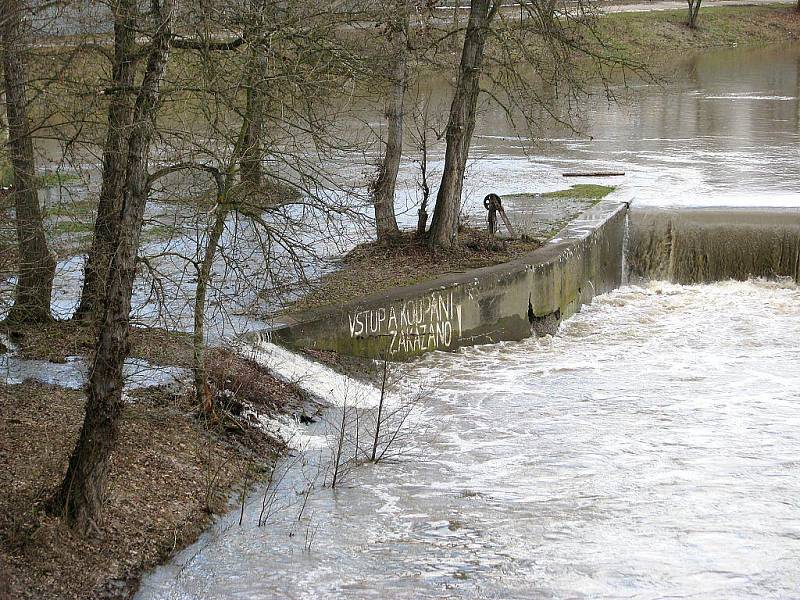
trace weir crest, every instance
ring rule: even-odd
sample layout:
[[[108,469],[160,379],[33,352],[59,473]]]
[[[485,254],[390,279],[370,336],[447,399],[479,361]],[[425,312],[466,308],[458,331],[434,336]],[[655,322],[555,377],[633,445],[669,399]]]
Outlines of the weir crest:
[[[297,348],[313,348],[360,356],[401,360],[433,350],[455,350],[460,347],[556,333],[562,319],[568,318],[596,296],[632,282],[662,280],[688,284],[757,277],[789,277],[800,282],[800,209],[733,209],[729,208],[643,209],[608,198],[581,214],[539,249],[507,263],[453,275],[412,286],[380,292],[341,306],[312,310],[278,322],[271,330],[252,335],[249,342],[271,341]]]

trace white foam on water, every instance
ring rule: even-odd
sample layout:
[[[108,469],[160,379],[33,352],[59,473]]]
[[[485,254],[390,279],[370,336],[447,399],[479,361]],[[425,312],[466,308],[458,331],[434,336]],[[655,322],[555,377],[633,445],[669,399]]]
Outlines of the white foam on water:
[[[335,371],[328,367],[278,345],[267,342],[260,342],[256,345],[250,343],[241,350],[243,354],[268,368],[283,379],[298,385],[303,389],[327,403],[337,407],[368,408],[377,407],[380,401],[380,390],[374,386],[361,382]]]
[[[440,387],[426,400],[426,411],[439,419],[436,431],[418,432],[415,440],[421,451],[416,459],[395,464],[358,467],[347,486],[337,490],[321,489],[309,498],[307,512],[317,537],[309,552],[292,516],[270,528],[232,526],[239,514],[227,518],[205,544],[189,550],[145,580],[139,598],[526,598],[637,598],[673,597],[732,598],[793,597],[797,593],[800,523],[800,287],[789,281],[730,282],[686,287],[662,282],[626,287],[601,296],[563,324],[557,336],[469,348],[454,354],[434,353],[415,363],[405,377],[410,386],[438,377]],[[299,368],[304,361],[267,348],[273,358],[284,356],[287,376],[306,374],[323,393],[337,382],[325,368]],[[253,506],[247,505],[244,520],[254,522]]]

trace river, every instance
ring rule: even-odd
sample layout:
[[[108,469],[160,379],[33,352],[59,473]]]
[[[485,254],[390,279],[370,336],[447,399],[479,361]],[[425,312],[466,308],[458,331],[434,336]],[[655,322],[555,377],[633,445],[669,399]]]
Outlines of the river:
[[[468,207],[475,215],[484,213],[480,200],[490,191],[502,194],[555,190],[577,182],[607,183],[620,186],[619,195],[644,206],[800,206],[797,182],[800,178],[800,46],[778,48],[717,50],[695,55],[675,63],[668,82],[611,88],[620,102],[609,105],[601,94],[585,105],[575,124],[584,136],[569,135],[564,129],[543,128],[540,140],[516,139],[498,111],[486,111],[478,124],[466,188]],[[565,171],[603,171],[625,171],[625,178],[574,180],[561,177]]]
[[[652,281],[606,293],[563,324],[555,336],[432,354],[403,368],[402,390],[424,390],[423,402],[415,406],[409,453],[394,463],[358,465],[335,491],[311,474],[328,464],[331,426],[319,422],[306,430],[295,456],[278,466],[285,475],[274,489],[280,506],[265,527],[257,527],[265,488],[255,490],[245,505],[241,527],[238,511],[223,517],[200,541],[145,578],[137,599],[242,598],[800,598],[800,287],[790,282],[761,280],[690,286]],[[584,118],[591,140],[553,136],[531,153],[489,116],[480,124],[467,189],[472,208],[487,190],[508,193],[563,188],[560,172],[581,167],[627,171],[618,194],[639,205],[716,206],[799,206],[800,48],[713,52],[680,64],[677,84],[639,88],[628,103],[609,107],[598,103]],[[327,420],[334,424],[342,413],[341,399]],[[308,377],[322,386],[327,380],[317,371]],[[412,222],[413,194],[408,192],[408,222]],[[406,183],[413,177],[410,162],[403,171]]]
[[[255,526],[261,507],[259,492],[248,502],[242,527],[237,512],[225,518],[203,539],[145,581],[139,599],[156,598],[650,598],[673,597],[731,598],[794,597],[800,589],[800,349],[800,290],[793,283],[731,282],[687,287],[664,283],[624,288],[601,297],[563,325],[558,336],[430,355],[406,372],[407,386],[436,384],[424,402],[425,422],[435,424],[415,440],[421,453],[395,464],[359,466],[342,489],[313,491],[301,526],[296,503],[266,528]],[[306,549],[305,529],[315,532],[310,550]],[[325,444],[311,444],[310,458]]]
[[[584,101],[574,124],[581,134],[546,125],[548,118],[543,112],[536,138],[521,137],[507,123],[502,111],[483,105],[478,121],[464,187],[465,213],[477,223],[486,221],[482,200],[487,193],[524,194],[562,189],[573,183],[609,183],[619,186],[615,196],[638,205],[800,206],[797,182],[800,178],[800,46],[776,48],[709,51],[675,62],[666,82],[611,87],[620,102],[609,104],[600,89],[594,98]],[[264,327],[264,318],[297,293],[298,276],[294,268],[302,265],[310,279],[336,266],[336,259],[367,235],[364,229],[333,218],[308,223],[308,232],[298,234],[298,240],[314,239],[314,256],[296,256],[299,265],[292,264],[292,256],[303,244],[294,242],[294,250],[276,247],[273,259],[286,276],[276,282],[266,275],[258,239],[246,225],[232,218],[223,240],[243,257],[239,272],[231,273],[221,261],[215,267],[218,280],[226,276],[224,288],[212,290],[208,305],[215,308],[207,315],[209,335],[214,339]],[[202,233],[192,218],[187,226],[181,209],[151,202],[149,219],[169,225],[177,221],[186,232],[167,242],[150,242],[142,251],[162,273],[162,297],[154,298],[152,280],[138,278],[132,303],[138,322],[191,330],[195,268],[181,256],[193,256]],[[406,157],[398,177],[397,210],[402,227],[415,227],[420,197],[418,187],[419,169],[412,139],[406,139]],[[60,258],[53,291],[53,309],[59,317],[69,317],[76,306],[82,280],[83,256]],[[441,77],[422,81],[420,98],[409,92],[409,107],[428,97],[432,119],[445,119],[451,90]],[[366,175],[362,157],[343,156],[334,168],[342,178],[360,181]],[[352,123],[355,138],[365,135],[368,128],[380,129],[381,117],[375,106],[361,107],[361,117]],[[563,171],[610,170],[627,172],[625,178],[564,180]],[[432,182],[436,182],[444,162],[444,142],[432,143],[429,156]],[[296,216],[273,215],[276,229],[281,230]],[[51,189],[46,203],[73,202]],[[55,164],[60,160],[59,148],[41,149]],[[0,311],[12,301],[6,284],[0,297]],[[377,162],[377,153],[366,157]],[[67,190],[80,196],[83,190]]]

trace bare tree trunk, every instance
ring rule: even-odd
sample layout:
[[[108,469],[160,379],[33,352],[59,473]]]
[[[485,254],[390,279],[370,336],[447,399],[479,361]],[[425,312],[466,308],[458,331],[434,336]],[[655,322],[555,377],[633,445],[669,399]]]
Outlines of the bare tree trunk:
[[[262,135],[265,105],[265,100],[262,81],[265,76],[266,66],[266,60],[263,48],[259,42],[252,50],[250,70],[247,84],[246,95],[244,152],[240,163],[241,173],[241,181],[254,187],[260,186],[262,182],[262,162],[263,158]]]
[[[198,404],[203,410],[205,414],[211,414],[213,410],[212,399],[208,397],[206,389],[207,383],[207,377],[205,365],[205,337],[204,332],[206,299],[215,255],[222,235],[228,210],[222,205],[218,203],[214,222],[207,241],[202,263],[199,270],[195,298],[193,340],[193,356],[195,387],[195,393]]]
[[[398,0],[395,4],[395,18],[389,23],[393,54],[391,72],[391,91],[387,100],[386,115],[388,130],[387,142],[383,161],[373,191],[373,201],[375,213],[377,236],[380,241],[399,233],[395,212],[395,192],[397,176],[402,155],[403,134],[404,101],[407,84],[407,74],[409,5],[408,0]]]
[[[132,290],[136,267],[136,259],[148,188],[147,164],[161,82],[170,50],[171,24],[176,0],[165,0],[163,7],[158,0],[151,0],[156,29],[152,40],[145,72],[135,104],[128,146],[126,176],[118,238],[109,268],[103,319],[99,332],[87,393],[88,397],[84,423],[54,507],[70,525],[82,532],[97,528],[102,515],[110,455],[114,448],[119,426],[119,418],[122,408],[123,363],[128,353],[128,336]]]
[[[426,232],[428,217],[429,216],[427,211],[430,194],[430,189],[428,181],[427,152],[427,141],[423,133],[422,150],[422,155],[420,163],[422,200],[418,212],[418,218],[416,230],[417,237],[423,237]]]
[[[499,6],[499,0],[472,0],[469,19],[464,42],[458,78],[446,131],[446,148],[445,163],[429,234],[429,242],[432,248],[448,248],[457,244],[458,225],[464,174],[475,123],[481,71],[485,44],[489,29],[489,25]]]
[[[696,22],[702,0],[687,0],[688,6],[688,19],[687,23],[690,28],[696,28]],[[800,0],[798,0],[798,6],[800,6]]]
[[[42,214],[39,204],[35,175],[35,160],[28,119],[22,32],[22,3],[18,0],[0,0],[0,29],[7,115],[9,132],[9,149],[12,165],[16,228],[19,251],[18,279],[15,292],[15,302],[7,317],[8,321],[19,323],[43,322],[52,319],[50,308],[52,285],[55,272],[55,259],[48,246],[43,227]]]
[[[103,150],[103,167],[101,188],[92,244],[85,267],[82,294],[75,318],[96,321],[102,316],[102,304],[109,265],[118,231],[126,174],[127,144],[133,109],[133,89],[135,68],[137,5],[136,0],[119,0],[114,8],[114,41],[115,51],[106,140]]]
[[[266,107],[265,79],[267,75],[267,62],[266,43],[263,39],[266,7],[264,0],[249,0],[249,25],[245,37],[251,43],[246,92],[244,148],[240,162],[241,182],[258,189],[262,182],[264,112]],[[284,9],[283,3],[273,3],[272,16],[277,19]]]
[[[429,215],[427,211],[430,197],[430,191],[428,161],[428,133],[430,129],[429,118],[429,108],[430,98],[425,100],[422,111],[418,116],[415,112],[415,119],[418,145],[418,149],[420,153],[420,159],[419,163],[420,175],[419,187],[422,195],[418,216],[416,231],[416,237],[424,237],[426,233],[427,223]]]

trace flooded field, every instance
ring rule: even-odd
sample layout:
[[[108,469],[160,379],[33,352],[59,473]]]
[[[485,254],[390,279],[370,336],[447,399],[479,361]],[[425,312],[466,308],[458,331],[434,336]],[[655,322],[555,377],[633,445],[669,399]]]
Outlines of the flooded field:
[[[542,130],[535,139],[517,137],[499,110],[486,107],[479,120],[465,183],[465,213],[472,222],[485,223],[486,214],[481,201],[487,193],[526,194],[562,189],[574,183],[598,183],[619,185],[615,196],[641,206],[800,206],[796,183],[800,177],[800,47],[713,51],[675,63],[675,73],[668,82],[613,89],[619,102],[609,104],[601,92],[585,103],[575,124],[580,134],[550,127]],[[278,281],[266,274],[257,236],[232,218],[222,238],[225,245],[235,244],[241,267],[234,273],[221,264],[214,267],[219,277],[226,275],[226,284],[209,299],[208,331],[212,339],[264,326],[265,319],[296,292],[287,292],[335,267],[337,257],[371,234],[347,219],[317,221],[308,213],[302,231],[297,232],[293,248],[274,248],[273,267],[282,273]],[[137,280],[133,302],[136,319],[143,324],[168,324],[181,330],[191,329],[194,270],[184,256],[193,256],[205,230],[178,208],[153,202],[148,217],[157,229],[177,225],[178,236],[167,242],[150,241],[143,250],[157,268],[163,289],[156,290],[148,278]],[[83,270],[83,255],[60,257],[53,295],[55,312],[62,317],[70,316],[77,302]],[[407,159],[402,163],[398,181],[397,210],[401,226],[414,227],[417,219],[419,169],[411,142],[406,141]],[[425,83],[432,111],[446,111],[450,91],[448,83],[433,79]],[[605,179],[564,179],[563,171],[625,171],[626,177]],[[444,142],[431,145],[429,158],[432,181],[436,180],[443,164]],[[341,176],[364,177],[364,165],[344,156],[338,168]],[[80,200],[80,184],[68,185],[69,199],[51,191],[48,203]],[[275,230],[282,231],[298,216],[290,210],[273,216]],[[379,114],[367,111],[359,125],[381,129]],[[538,212],[509,199],[510,212],[519,211],[523,220]],[[307,240],[314,240],[312,256],[302,246]],[[355,201],[366,215],[370,212],[360,199]]]

